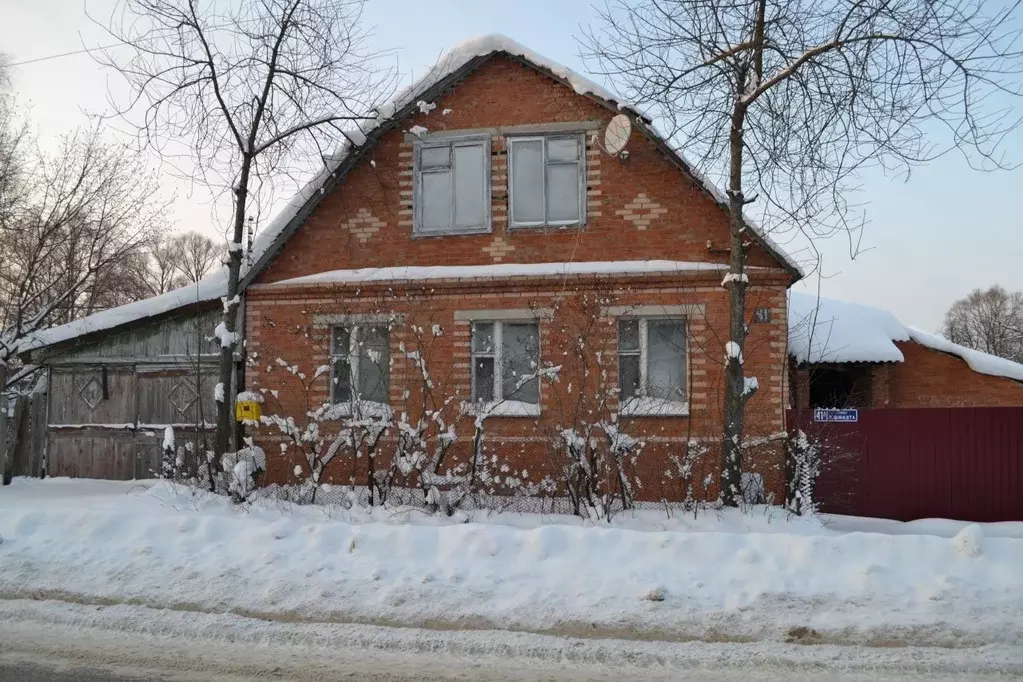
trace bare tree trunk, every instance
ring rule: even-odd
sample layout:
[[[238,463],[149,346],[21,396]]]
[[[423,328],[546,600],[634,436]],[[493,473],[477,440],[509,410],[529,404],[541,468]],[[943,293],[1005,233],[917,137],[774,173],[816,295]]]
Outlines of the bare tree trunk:
[[[742,185],[743,132],[745,109],[742,104],[737,104],[733,112],[730,136],[730,175],[728,192],[730,216],[730,255],[729,276],[724,286],[729,294],[729,342],[726,348],[725,391],[723,406],[724,423],[723,428],[720,498],[724,506],[738,507],[742,466],[742,441],[744,422],[744,408],[749,396],[745,391],[744,362],[746,332],[745,307],[747,283],[744,271],[745,257],[743,206],[745,202]]]
[[[234,394],[232,388],[235,371],[234,354],[237,343],[233,336],[236,325],[242,252],[239,246],[242,242],[244,231],[248,189],[252,158],[251,154],[245,154],[238,182],[235,188],[235,201],[233,234],[228,256],[228,281],[224,308],[223,321],[230,343],[221,342],[221,350],[218,382],[223,386],[223,400],[217,404],[217,424],[215,442],[215,453],[217,462],[222,455],[232,449]]]
[[[0,459],[3,463],[2,472],[2,485],[10,485],[13,477],[13,456],[8,458],[7,453],[8,437],[7,439],[8,419],[8,407],[5,395],[5,391],[8,374],[8,366],[6,362],[0,363]]]

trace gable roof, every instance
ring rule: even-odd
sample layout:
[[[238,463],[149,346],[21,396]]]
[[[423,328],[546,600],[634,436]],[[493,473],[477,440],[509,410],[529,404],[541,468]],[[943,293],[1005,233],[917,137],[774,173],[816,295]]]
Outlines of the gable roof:
[[[260,234],[253,244],[253,267],[242,277],[242,286],[246,286],[266,268],[280,249],[326,196],[340,186],[347,174],[384,134],[398,127],[402,121],[419,111],[419,101],[431,102],[453,85],[494,56],[501,55],[514,59],[560,82],[609,109],[629,115],[636,127],[718,204],[727,212],[727,196],[690,164],[681,151],[672,147],[665,136],[658,132],[650,119],[637,108],[586,77],[544,57],[504,35],[492,34],[465,41],[446,52],[426,74],[378,109],[378,117],[351,132],[339,152],[330,159],[322,172],[298,192]],[[746,219],[754,237],[794,278],[800,279],[804,274],[800,265],[753,222]]]
[[[788,324],[789,354],[797,363],[866,363],[905,362],[904,357],[896,342],[914,342],[931,349],[956,356],[964,360],[973,371],[983,374],[1007,378],[1023,382],[1023,364],[961,346],[941,337],[903,324],[888,311],[859,304],[821,297],[795,291],[789,291]]]
[[[347,174],[375,145],[384,134],[398,127],[401,122],[418,111],[418,101],[430,102],[488,60],[499,54],[514,59],[560,82],[609,109],[629,115],[634,125],[670,160],[727,212],[727,196],[693,167],[679,150],[672,148],[666,137],[657,131],[651,120],[636,107],[586,77],[531,50],[504,35],[493,34],[468,40],[447,51],[425,75],[398,93],[390,102],[378,107],[376,119],[349,130],[339,151],[327,160],[326,167],[293,196],[254,240],[251,251],[252,266],[243,269],[240,285],[243,290],[268,266],[279,251],[324,199],[342,184]],[[111,309],[72,323],[37,333],[22,346],[22,353],[66,341],[81,335],[107,330],[196,302],[193,286],[154,298]],[[805,274],[799,264],[754,223],[747,219],[754,238],[797,280]],[[199,288],[205,302],[226,294],[226,273],[218,272],[206,278]]]

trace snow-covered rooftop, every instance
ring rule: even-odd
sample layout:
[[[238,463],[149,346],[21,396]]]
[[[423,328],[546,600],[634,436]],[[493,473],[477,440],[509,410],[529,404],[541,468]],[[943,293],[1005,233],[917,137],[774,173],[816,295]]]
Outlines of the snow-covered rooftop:
[[[638,108],[586,77],[533,51],[510,38],[500,34],[491,34],[462,42],[443,54],[438,61],[425,75],[403,90],[389,102],[378,108],[378,116],[374,121],[363,123],[356,129],[347,133],[348,138],[337,153],[328,161],[326,168],[293,197],[257,237],[253,245],[252,262],[258,263],[306,203],[318,193],[322,194],[326,185],[346,158],[361,150],[371,132],[422,97],[427,91],[477,58],[500,52],[515,56],[550,72],[570,85],[577,93],[595,97],[615,105],[618,109],[632,113],[646,120],[644,115]],[[703,188],[711,194],[718,203],[728,203],[725,194],[685,158],[680,150],[673,146],[653,125],[645,125],[649,133],[671,150]],[[763,230],[751,221],[746,221],[766,245],[771,249],[790,267],[801,275],[803,271],[798,262],[788,254]]]
[[[976,372],[1023,381],[1023,364],[1017,363],[955,344],[939,336],[904,325],[889,312],[881,309],[790,290],[789,299],[789,353],[797,362],[824,363],[869,362],[904,362],[904,357],[895,342],[912,341],[928,348],[954,355],[962,359]]]
[[[223,297],[227,287],[226,269],[222,268],[206,277],[199,282],[158,296],[124,305],[99,312],[77,321],[38,332],[25,338],[21,346],[21,353],[70,340],[93,332],[107,330],[122,325],[173,311],[191,304],[207,302]]]
[[[529,49],[504,35],[491,34],[462,42],[443,54],[435,65],[422,77],[403,90],[389,102],[379,107],[376,119],[346,132],[348,138],[328,161],[325,168],[290,199],[255,239],[252,246],[251,261],[258,266],[306,204],[318,194],[325,194],[328,185],[348,156],[366,149],[369,134],[423,96],[427,91],[477,58],[496,53],[507,53],[547,70],[570,85],[577,93],[595,97],[645,119],[641,111],[590,79]],[[111,328],[170,311],[196,301],[209,301],[225,294],[225,273],[216,273],[199,284],[160,296],[98,313],[85,319],[38,333],[22,345],[24,351],[69,340],[80,335]],[[725,202],[725,194],[704,176],[651,125],[645,125],[650,134],[670,149],[703,187],[720,203]],[[747,221],[766,245],[773,250],[795,271],[802,274],[801,266],[763,231],[751,222]]]
[[[467,279],[471,280],[519,277],[549,277],[580,275],[615,275],[669,273],[688,273],[704,271],[723,271],[729,267],[724,264],[662,260],[643,261],[596,261],[584,262],[518,263],[454,266],[404,266],[335,270],[276,282],[273,286],[282,286],[339,283],[352,283],[454,279]]]

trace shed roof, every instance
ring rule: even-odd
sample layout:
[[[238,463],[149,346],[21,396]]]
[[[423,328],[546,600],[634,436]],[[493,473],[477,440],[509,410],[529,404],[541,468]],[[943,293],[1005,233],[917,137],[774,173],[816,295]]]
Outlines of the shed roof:
[[[963,359],[971,369],[979,373],[1023,381],[1023,364],[961,346],[939,336],[903,324],[889,312],[882,309],[790,290],[788,311],[789,333],[789,355],[799,363],[853,363],[904,362],[904,357],[896,343],[911,341],[934,350],[951,354]]]

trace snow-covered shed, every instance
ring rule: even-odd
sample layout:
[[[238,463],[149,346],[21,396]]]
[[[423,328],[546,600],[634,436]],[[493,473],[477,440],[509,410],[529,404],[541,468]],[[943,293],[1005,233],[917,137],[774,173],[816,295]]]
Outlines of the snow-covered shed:
[[[179,442],[203,439],[216,414],[212,396],[217,367],[218,345],[209,341],[221,313],[220,299],[224,294],[226,279],[220,271],[196,284],[155,297],[97,313],[84,319],[36,333],[24,341],[20,355],[26,363],[42,367],[46,375],[47,411],[45,446],[48,474],[123,479],[152,477],[159,469],[162,437],[168,424],[179,430]]]
[[[1023,405],[1023,365],[955,344],[939,336],[905,325],[886,310],[795,291],[789,293],[789,354],[792,362],[790,404],[794,407],[980,407]]]

